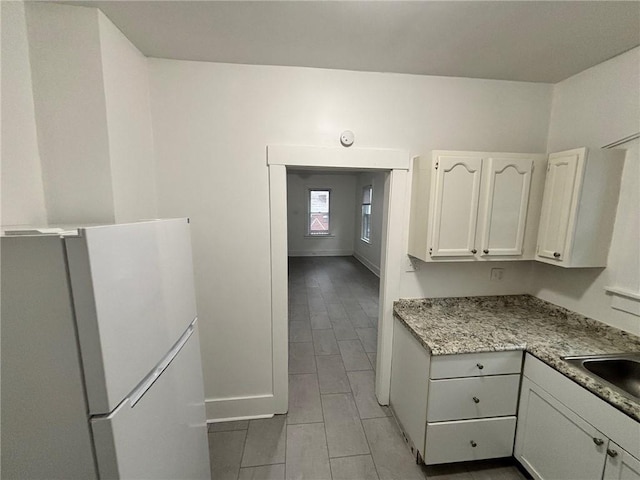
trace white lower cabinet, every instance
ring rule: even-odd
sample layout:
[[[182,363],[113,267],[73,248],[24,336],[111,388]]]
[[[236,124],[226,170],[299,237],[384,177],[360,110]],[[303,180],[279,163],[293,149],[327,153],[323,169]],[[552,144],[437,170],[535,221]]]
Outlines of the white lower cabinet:
[[[512,375],[500,375],[484,377],[458,378],[435,380],[429,380],[429,391],[427,415],[427,422],[437,422],[509,415],[515,415],[517,409],[520,374]]]
[[[524,378],[522,387],[518,436],[515,455],[525,468],[537,479],[598,480],[602,478],[606,454],[608,439],[591,425],[556,400],[539,386]]]
[[[429,465],[514,456],[536,480],[640,480],[640,423],[630,417],[531,355],[526,355],[521,387],[522,352],[514,351],[432,356],[398,319],[394,319],[394,335],[392,356],[390,406],[406,440],[417,460]]]
[[[515,415],[507,417],[428,423],[426,434],[424,463],[428,465],[455,462],[478,460],[493,458],[508,457],[512,455],[516,419]]]
[[[640,425],[570,380],[533,357],[527,355],[518,411],[518,423],[514,456],[536,480],[612,480],[640,480],[640,461],[614,441],[616,436],[625,441],[629,448],[639,453]],[[549,391],[538,384],[534,379],[544,384]],[[555,397],[560,396],[571,408]],[[579,409],[580,415],[576,412],[572,408]]]
[[[395,318],[391,376],[390,405],[404,435],[418,461],[424,461],[426,465],[512,456],[516,421],[516,415],[522,357],[522,351],[495,352],[453,355],[431,356],[427,351],[399,320]]]
[[[394,317],[390,396],[390,406],[406,440],[416,458],[420,459],[424,457],[424,442],[425,436],[430,363],[431,357],[428,352],[400,321]]]
[[[627,452],[614,442],[610,441],[607,450],[607,459],[605,467],[603,479],[606,480],[640,480],[640,461]]]
[[[431,359],[427,406],[427,421],[424,451],[424,463],[428,465],[444,463],[507,457],[512,455],[513,449],[522,357],[522,351],[505,351],[436,356]]]

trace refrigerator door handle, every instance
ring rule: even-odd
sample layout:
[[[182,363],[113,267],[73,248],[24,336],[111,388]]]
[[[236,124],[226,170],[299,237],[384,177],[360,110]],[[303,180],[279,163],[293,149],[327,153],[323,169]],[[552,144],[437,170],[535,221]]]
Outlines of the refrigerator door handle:
[[[160,376],[178,354],[183,347],[192,335],[194,331],[194,327],[192,323],[184,333],[179,340],[165,356],[154,370],[133,390],[129,396],[130,407],[133,408]]]

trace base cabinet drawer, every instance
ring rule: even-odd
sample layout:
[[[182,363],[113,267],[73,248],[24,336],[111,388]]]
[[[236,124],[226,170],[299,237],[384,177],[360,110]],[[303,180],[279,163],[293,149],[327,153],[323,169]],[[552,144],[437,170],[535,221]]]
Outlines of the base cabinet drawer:
[[[429,380],[429,398],[427,414],[427,422],[433,422],[479,418],[516,415],[520,380],[520,374],[483,377],[476,377],[434,380]]]
[[[512,455],[516,422],[515,416],[497,418],[431,423],[427,424],[424,461],[426,465],[445,463],[507,457]]]
[[[511,374],[520,374],[522,366],[522,351],[503,351],[499,352],[489,352],[447,355],[433,356],[431,362],[430,378],[434,379],[483,376]]]

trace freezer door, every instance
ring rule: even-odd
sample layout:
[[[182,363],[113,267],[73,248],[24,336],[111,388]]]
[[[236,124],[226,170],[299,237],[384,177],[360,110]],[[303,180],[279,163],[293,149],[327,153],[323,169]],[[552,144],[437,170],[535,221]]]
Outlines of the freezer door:
[[[136,385],[148,374],[168,351],[196,316],[189,225],[186,219],[175,219],[85,228],[79,230],[79,237],[65,237],[71,285],[90,413],[101,414],[111,412]]]
[[[91,423],[100,479],[211,479],[205,416],[203,387],[197,329],[193,333],[170,364],[140,398],[128,398],[109,416],[92,419]]]

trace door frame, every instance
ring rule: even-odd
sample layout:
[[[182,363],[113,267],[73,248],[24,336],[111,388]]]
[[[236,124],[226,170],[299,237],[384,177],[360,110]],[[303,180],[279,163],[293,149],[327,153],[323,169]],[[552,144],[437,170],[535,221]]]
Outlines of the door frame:
[[[380,291],[378,319],[378,340],[376,364],[376,395],[380,404],[388,405],[389,401],[391,366],[391,353],[393,337],[393,303],[399,296],[403,257],[406,253],[405,223],[410,156],[407,151],[392,149],[271,145],[267,146],[267,163],[269,170],[271,294],[273,407],[278,415],[288,411],[288,261],[287,238],[287,194],[286,171],[287,167],[363,169],[391,171],[385,180],[380,275]]]

